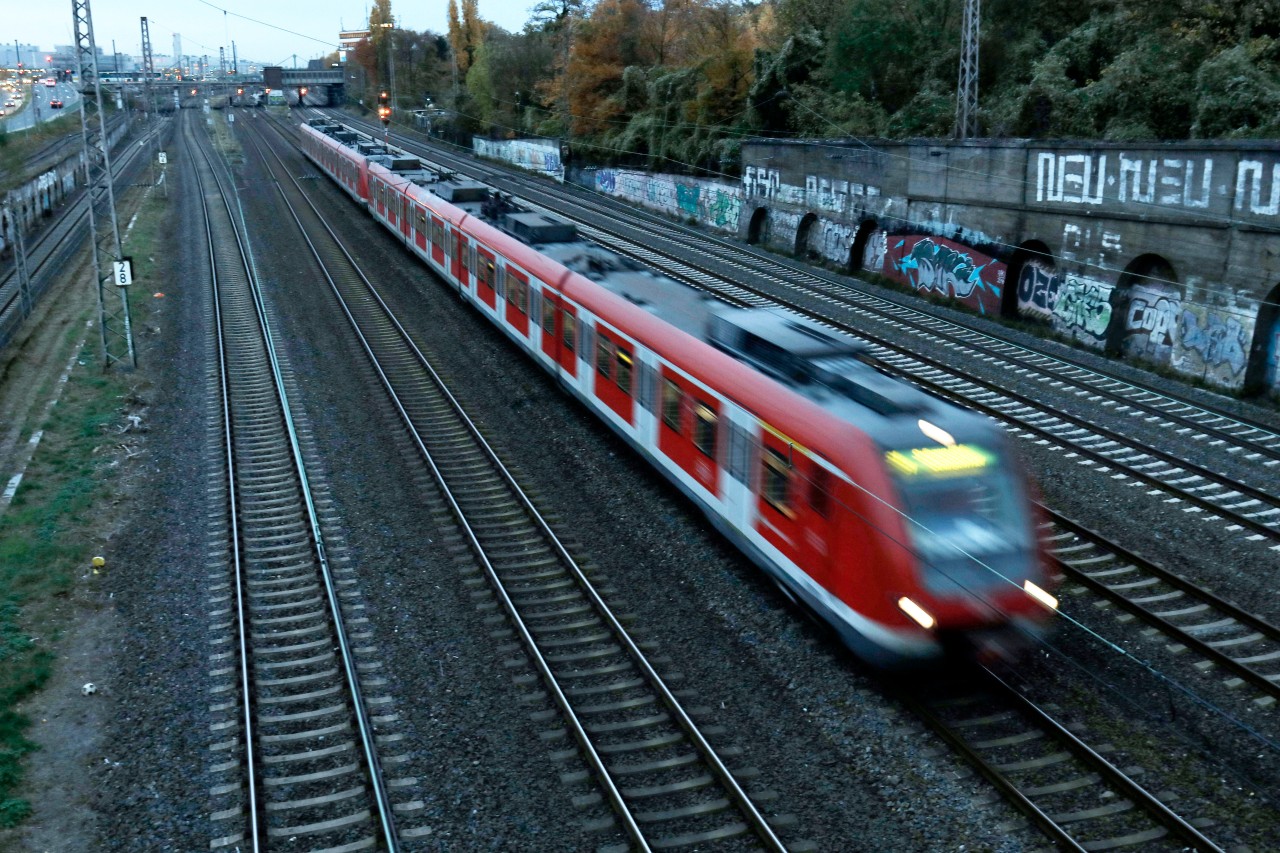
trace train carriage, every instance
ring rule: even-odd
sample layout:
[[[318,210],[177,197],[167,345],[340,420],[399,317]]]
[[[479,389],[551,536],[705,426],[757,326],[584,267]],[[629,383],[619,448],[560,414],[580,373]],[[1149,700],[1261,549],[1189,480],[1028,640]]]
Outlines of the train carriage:
[[[355,131],[321,121],[302,127],[304,152],[419,257],[698,505],[713,523],[792,595],[824,618],[859,655],[877,664],[895,666],[936,658],[953,642],[967,647],[1020,642],[1040,631],[1055,604],[1027,484],[1004,433],[984,419],[880,373],[857,342],[805,319],[777,312],[728,308],[577,237],[572,225],[493,194],[488,187],[428,168],[412,155],[382,146]],[[361,179],[350,182],[353,164]]]

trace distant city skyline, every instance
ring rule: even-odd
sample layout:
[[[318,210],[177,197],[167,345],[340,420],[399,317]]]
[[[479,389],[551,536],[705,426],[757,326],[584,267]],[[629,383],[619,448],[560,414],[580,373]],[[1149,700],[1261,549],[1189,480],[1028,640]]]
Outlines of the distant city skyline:
[[[296,54],[298,66],[338,49],[339,30],[358,30],[367,25],[370,3],[356,3],[349,0],[313,0],[305,5],[305,13],[298,14],[243,0],[171,0],[163,5],[135,0],[90,0],[96,46],[109,57],[114,39],[116,52],[133,57],[141,56],[141,16],[148,17],[152,51],[158,57],[173,44],[175,35],[180,35],[184,56],[208,56],[211,65],[217,67],[219,47],[224,47],[230,65],[233,40],[239,59],[261,64],[291,64]],[[41,65],[56,47],[75,44],[72,3],[43,5],[13,4],[4,14],[10,56],[16,39],[24,48],[35,46]],[[392,11],[401,27],[445,33],[447,3],[424,4],[392,1]],[[536,0],[478,0],[481,17],[515,33],[522,29]],[[61,17],[50,10],[62,9]]]

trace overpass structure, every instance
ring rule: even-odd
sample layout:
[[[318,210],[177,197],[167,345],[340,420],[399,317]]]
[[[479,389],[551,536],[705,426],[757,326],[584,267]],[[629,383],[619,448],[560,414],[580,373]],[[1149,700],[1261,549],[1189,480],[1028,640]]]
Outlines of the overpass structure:
[[[277,91],[307,89],[311,91],[326,91],[329,104],[342,103],[345,84],[345,73],[342,67],[325,69],[285,68],[277,66],[267,66],[262,69],[262,82],[264,86]]]

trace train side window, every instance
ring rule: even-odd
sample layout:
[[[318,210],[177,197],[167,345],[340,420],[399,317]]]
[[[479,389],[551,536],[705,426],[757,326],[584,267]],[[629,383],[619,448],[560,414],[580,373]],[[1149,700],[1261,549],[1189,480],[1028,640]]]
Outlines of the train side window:
[[[626,349],[618,346],[616,354],[617,363],[615,380],[620,389],[629,396],[632,392],[631,387],[633,368],[632,357]]]
[[[596,351],[596,368],[599,374],[607,378],[610,377],[611,369],[612,355],[608,341],[602,338],[598,340]]]
[[[808,501],[810,505],[817,514],[825,518],[829,515],[831,503],[831,487],[832,481],[830,473],[824,468],[816,467],[809,482]]]
[[[682,392],[678,385],[668,379],[664,379],[662,389],[662,420],[665,425],[679,433],[681,429],[680,420]]]
[[[693,442],[696,447],[707,456],[716,459],[716,437],[718,421],[716,413],[706,405],[699,403],[695,409],[695,416]]]
[[[638,367],[638,383],[637,394],[638,402],[645,411],[654,412],[655,389],[657,373],[654,368],[644,361],[640,361]]]
[[[427,217],[424,209],[415,207],[415,220],[414,229],[417,234],[421,234],[425,236],[427,229]]]
[[[443,224],[434,220],[433,219],[431,226],[431,239],[432,243],[439,246],[443,246],[444,241]]]
[[[767,447],[763,456],[763,466],[761,488],[761,495],[764,500],[780,512],[790,517],[793,513],[790,504],[790,491],[791,467],[786,458],[779,451]]]
[[[748,473],[751,468],[750,460],[752,444],[750,435],[747,431],[733,421],[729,421],[729,438],[728,471],[730,476],[744,484],[748,482]]]
[[[577,330],[576,317],[566,310],[563,313],[563,342],[566,349],[571,352],[576,351]]]
[[[540,324],[543,307],[541,293],[536,289],[529,289],[528,298],[529,296],[529,315],[532,321],[536,324]]]

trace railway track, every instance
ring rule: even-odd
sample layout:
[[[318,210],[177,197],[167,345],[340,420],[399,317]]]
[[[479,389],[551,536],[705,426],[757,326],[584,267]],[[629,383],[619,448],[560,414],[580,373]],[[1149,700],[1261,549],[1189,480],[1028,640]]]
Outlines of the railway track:
[[[458,527],[485,583],[483,594],[494,596],[514,640],[506,650],[509,665],[524,671],[514,677],[522,701],[530,703],[537,719],[554,726],[548,737],[553,744],[570,738],[574,748],[553,753],[561,761],[576,753],[588,768],[565,778],[593,789],[574,800],[590,812],[585,823],[631,849],[697,849],[711,843],[722,849],[785,849],[773,826],[786,816],[766,815],[757,804],[773,799],[769,791],[748,791],[743,782],[756,771],[732,766],[737,749],[719,743],[724,734],[698,721],[707,712],[690,706],[668,685],[667,663],[649,656],[559,540],[446,387],[283,164],[276,140],[263,140],[277,162],[277,186],[382,382]],[[806,844],[793,842],[788,849],[805,849]]]
[[[995,418],[1036,439],[1050,441],[1103,474],[1118,470],[1127,478],[1173,496],[1190,512],[1208,512],[1223,520],[1228,530],[1280,550],[1280,492],[1274,472],[1280,464],[1280,433],[1267,426],[1220,413],[1003,341],[998,338],[870,294],[851,284],[669,222],[638,211],[627,215],[643,224],[628,222],[614,209],[580,192],[548,188],[544,182],[515,178],[511,174],[431,150],[426,156],[443,158],[450,169],[475,173],[498,185],[507,180],[515,192],[575,221],[585,236],[730,303],[746,307],[784,307],[866,340],[890,372]],[[1107,411],[1127,415],[1153,437],[1139,444],[1134,432],[1101,427],[1094,409],[1073,414],[1032,394],[1011,392],[1007,382],[981,381],[940,358],[929,358],[901,344],[904,336],[930,340],[988,363],[1005,362],[1001,369],[1029,390],[1040,386]],[[1216,458],[1208,465],[1155,447],[1154,436],[1163,441],[1181,440],[1185,450]]]
[[[216,642],[214,680],[222,719],[216,724],[214,805],[215,849],[399,850],[393,803],[381,767],[378,739],[386,737],[385,725],[377,732],[368,706],[385,704],[384,697],[366,697],[358,671],[362,664],[347,631],[352,592],[331,563],[299,428],[290,409],[287,370],[274,346],[268,312],[252,271],[253,264],[221,166],[196,137],[191,121],[183,121],[183,147],[194,170],[203,207],[217,342],[226,492],[227,569],[214,620],[227,628]]]
[[[1088,589],[1163,633],[1173,643],[1189,648],[1229,674],[1228,686],[1247,683],[1262,695],[1260,702],[1273,705],[1280,697],[1280,628],[1264,619],[1063,516],[1047,511],[1050,521],[1041,535],[1048,543],[1060,572],[1070,581]]]
[[[962,755],[1063,850],[1221,851],[1220,847],[1201,833],[1198,827],[1176,813],[1103,755],[1107,747],[1093,748],[989,669],[981,669],[946,680],[930,682],[928,692],[906,685],[896,690],[900,699]]]
[[[917,703],[923,717],[943,729],[964,754],[990,776],[1052,836],[1068,847],[1079,844],[1083,850],[1149,846],[1160,841],[1171,849],[1218,849],[1196,830],[1113,768],[1108,768],[1098,755],[1024,698],[1011,693],[998,700],[1006,710],[972,715],[957,727],[947,726],[944,714]],[[1190,647],[1273,700],[1279,680],[1266,665],[1280,657],[1275,630],[1264,621],[1059,516],[1047,532],[1063,573],[1161,629],[1172,641]],[[1236,433],[1234,446],[1244,449],[1251,464],[1265,464],[1274,454],[1266,430],[1240,422],[1220,420],[1212,426]],[[990,747],[1011,747],[1035,741],[1058,744],[1050,754],[1026,757],[1026,768],[1017,766],[1020,759],[987,759],[982,753]],[[773,305],[776,301],[766,292],[719,283],[721,296],[742,305]],[[1065,780],[1044,782],[1044,774],[1072,755],[1092,766]],[[987,708],[997,703],[988,693],[984,698],[956,697],[949,705],[958,708]],[[719,278],[699,270],[705,289],[718,286]],[[1185,410],[1168,413],[1184,428],[1188,422]],[[1162,397],[1144,402],[1153,405],[1163,400],[1176,410],[1184,404]],[[660,255],[655,263],[641,251],[638,256],[652,265],[672,265]],[[1099,464],[1115,465],[1114,459],[1098,453]],[[1064,802],[1082,803],[1092,798],[1093,804],[1070,809]],[[1013,725],[1016,731],[992,734],[997,727]],[[1009,768],[1031,780],[1011,780]],[[1026,729],[1030,718],[1039,729]],[[1217,418],[1210,414],[1192,420]]]
[[[23,294],[15,265],[11,261],[0,279],[0,348],[7,343],[41,298],[71,263],[73,258],[86,247],[88,214],[84,201],[84,187],[63,205],[52,222],[32,237],[26,236],[27,271],[31,286],[29,293]],[[117,199],[124,199],[124,189],[135,181],[147,164],[149,146],[128,144],[115,154],[112,162]],[[155,125],[142,140],[144,144],[154,134],[159,135],[167,132],[166,125]]]

